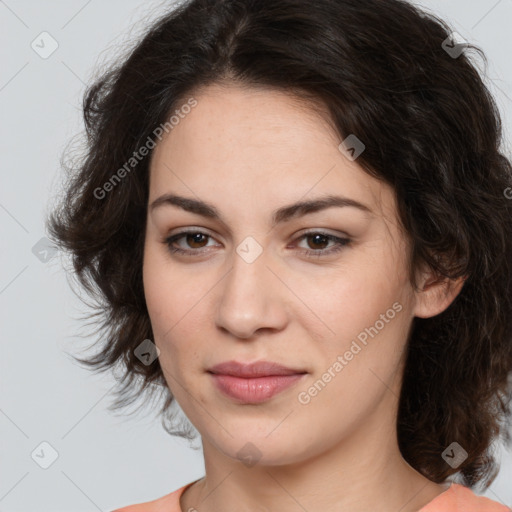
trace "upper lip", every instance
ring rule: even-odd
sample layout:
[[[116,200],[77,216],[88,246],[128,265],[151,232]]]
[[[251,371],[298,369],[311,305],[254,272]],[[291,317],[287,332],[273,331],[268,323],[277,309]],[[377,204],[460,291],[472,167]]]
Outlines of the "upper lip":
[[[265,361],[260,361],[248,364],[231,360],[216,365],[207,370],[211,373],[235,376],[237,377],[250,378],[267,376],[300,374],[307,373],[306,371],[302,370],[294,369],[287,367],[275,362]]]

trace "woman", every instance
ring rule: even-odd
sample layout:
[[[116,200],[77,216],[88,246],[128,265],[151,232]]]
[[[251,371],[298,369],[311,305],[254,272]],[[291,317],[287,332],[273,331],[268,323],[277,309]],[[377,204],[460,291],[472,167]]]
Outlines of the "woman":
[[[89,147],[59,209],[48,221],[54,241],[73,253],[75,270],[83,285],[102,300],[104,338],[100,352],[83,363],[102,371],[124,365],[118,405],[159,389],[164,393],[163,424],[170,434],[191,435],[177,424],[172,410],[175,400],[202,437],[206,476],[151,502],[120,508],[116,512],[260,510],[450,512],[510,510],[505,504],[476,495],[472,488],[491,484],[498,471],[489,446],[502,433],[507,439],[512,361],[512,204],[506,193],[512,183],[512,164],[500,151],[500,114],[468,55],[471,45],[458,45],[444,22],[400,0],[239,1],[191,0],[158,20],[128,57],[88,90],[84,105]],[[136,376],[142,377],[142,389],[133,387]]]

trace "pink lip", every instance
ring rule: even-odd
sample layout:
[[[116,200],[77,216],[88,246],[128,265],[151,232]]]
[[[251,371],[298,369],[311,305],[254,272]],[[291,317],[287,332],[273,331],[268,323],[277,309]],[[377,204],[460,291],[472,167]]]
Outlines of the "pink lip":
[[[229,361],[212,367],[209,371],[218,389],[229,397],[244,403],[262,403],[294,384],[308,372],[301,370],[291,369],[275,363],[264,361],[248,364],[239,363],[235,361]]]

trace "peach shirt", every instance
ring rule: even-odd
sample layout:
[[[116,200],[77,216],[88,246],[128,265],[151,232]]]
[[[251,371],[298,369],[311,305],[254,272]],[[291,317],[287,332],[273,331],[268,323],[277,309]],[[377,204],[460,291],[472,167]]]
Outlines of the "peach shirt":
[[[512,509],[498,502],[482,496],[477,495],[470,489],[457,483],[451,483],[450,487],[436,497],[421,509],[417,512],[511,512]],[[152,501],[132,505],[117,509],[111,512],[195,512],[194,510],[184,511],[181,510],[179,501],[181,494],[198,479],[164,496]]]

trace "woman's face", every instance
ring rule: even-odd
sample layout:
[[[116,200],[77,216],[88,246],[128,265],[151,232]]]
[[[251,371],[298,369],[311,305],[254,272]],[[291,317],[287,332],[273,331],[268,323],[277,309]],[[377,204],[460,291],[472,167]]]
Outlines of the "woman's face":
[[[370,177],[338,148],[340,142],[317,111],[303,108],[282,92],[210,86],[194,96],[198,104],[183,110],[178,124],[159,142],[152,155],[148,214],[143,269],[145,294],[161,366],[171,392],[207,444],[231,458],[253,458],[270,465],[300,462],[340,445],[351,436],[394,426],[394,412],[400,389],[400,362],[417,301],[406,274],[406,243],[398,228],[396,206],[391,188]],[[228,360],[243,363],[270,361],[291,369],[291,376],[254,378],[213,375],[209,369]],[[290,207],[297,203],[321,201],[328,197],[346,198],[326,208]],[[189,202],[158,200],[165,195],[180,196]],[[177,237],[187,229],[200,234]]]

